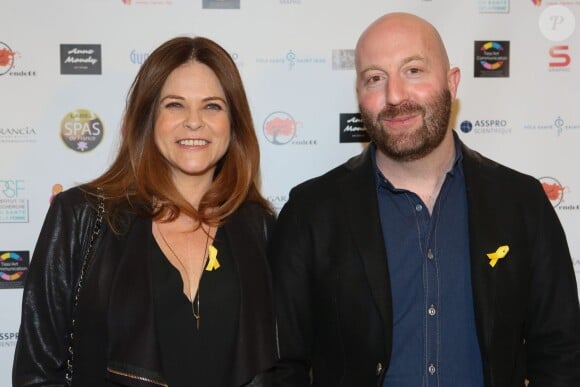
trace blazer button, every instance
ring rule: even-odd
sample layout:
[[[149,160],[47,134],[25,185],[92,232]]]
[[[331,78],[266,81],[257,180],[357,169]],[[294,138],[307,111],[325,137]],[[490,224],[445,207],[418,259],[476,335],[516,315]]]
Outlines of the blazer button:
[[[379,363],[381,362],[377,363],[376,368],[376,375],[379,376],[381,374],[383,367],[381,363]]]

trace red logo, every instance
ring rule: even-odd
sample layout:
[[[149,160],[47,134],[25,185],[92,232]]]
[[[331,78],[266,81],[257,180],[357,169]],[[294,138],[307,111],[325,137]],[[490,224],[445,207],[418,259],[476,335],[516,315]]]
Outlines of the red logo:
[[[567,53],[570,48],[566,45],[559,45],[557,46],[552,46],[549,51],[550,57],[554,59],[553,61],[549,62],[549,68],[558,68],[567,67],[571,62],[571,56]]]
[[[13,68],[14,64],[14,58],[16,54],[9,46],[2,42],[0,42],[0,76],[5,74]]]
[[[541,6],[541,2],[543,1],[540,0],[532,0],[532,3],[536,6]]]
[[[538,179],[540,181],[543,188],[549,200],[550,200],[554,207],[556,207],[562,202],[564,194],[565,188],[559,182],[559,181],[551,177],[542,177]]]

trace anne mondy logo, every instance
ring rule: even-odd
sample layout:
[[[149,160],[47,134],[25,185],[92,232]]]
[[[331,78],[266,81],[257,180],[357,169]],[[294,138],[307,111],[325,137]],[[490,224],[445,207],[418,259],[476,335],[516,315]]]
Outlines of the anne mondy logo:
[[[297,123],[291,115],[285,112],[277,111],[268,115],[264,121],[263,126],[263,131],[266,138],[270,143],[277,145],[283,145],[288,143],[293,139],[296,134]]]
[[[83,109],[77,109],[65,115],[61,122],[61,138],[66,145],[71,149],[77,152],[82,153],[92,150],[100,144],[104,134],[104,126],[97,114],[89,110]]]

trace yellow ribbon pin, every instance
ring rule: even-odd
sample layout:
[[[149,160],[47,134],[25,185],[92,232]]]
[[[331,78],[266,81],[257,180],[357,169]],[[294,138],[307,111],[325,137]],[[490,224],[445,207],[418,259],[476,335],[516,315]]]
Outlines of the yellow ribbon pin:
[[[218,250],[212,245],[210,245],[208,251],[209,255],[209,259],[205,269],[207,271],[211,271],[219,269],[220,265],[220,264],[217,258]]]
[[[499,259],[501,259],[505,257],[509,251],[509,245],[505,245],[503,246],[498,247],[496,251],[492,253],[487,253],[488,258],[490,259],[489,263],[491,267],[494,267]]]

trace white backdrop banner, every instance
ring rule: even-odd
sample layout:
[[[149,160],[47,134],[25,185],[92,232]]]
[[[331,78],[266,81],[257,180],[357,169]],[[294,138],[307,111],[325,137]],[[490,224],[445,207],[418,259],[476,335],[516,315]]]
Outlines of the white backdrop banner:
[[[448,48],[451,63],[463,71],[453,123],[463,142],[493,159],[540,179],[566,230],[577,276],[580,272],[580,175],[578,171],[580,136],[580,37],[575,26],[580,20],[580,0],[568,1],[544,0],[372,0],[350,1],[322,0],[62,0],[56,1],[2,0],[0,30],[0,302],[0,386],[9,386],[13,355],[19,323],[22,286],[37,236],[53,194],[96,177],[109,165],[117,148],[126,94],[140,65],[154,48],[175,35],[205,36],[219,42],[235,60],[244,79],[261,148],[263,192],[278,210],[286,202],[290,188],[302,181],[322,173],[361,151],[367,136],[359,118],[354,88],[354,47],[360,33],[372,20],[389,11],[408,11],[428,19],[438,28]]]

